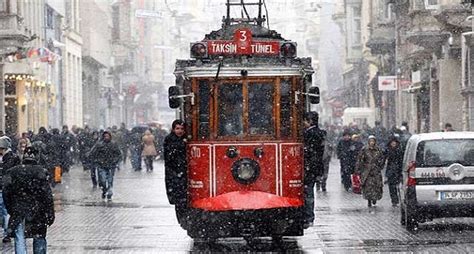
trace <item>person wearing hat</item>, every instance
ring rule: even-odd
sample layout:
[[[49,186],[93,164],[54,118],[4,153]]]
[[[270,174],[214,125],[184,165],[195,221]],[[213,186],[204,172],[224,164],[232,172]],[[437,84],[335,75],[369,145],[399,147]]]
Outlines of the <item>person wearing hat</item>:
[[[3,196],[7,210],[11,217],[8,224],[8,234],[15,237],[15,253],[27,253],[25,238],[33,237],[33,245],[34,253],[46,253],[47,244],[46,241],[47,227],[52,225],[55,219],[54,205],[52,193],[48,180],[48,171],[38,164],[40,157],[40,153],[35,147],[27,147],[23,157],[23,165],[16,166],[8,170],[5,175],[3,181],[4,187]]]
[[[115,171],[122,157],[121,151],[119,147],[116,143],[112,141],[112,134],[108,131],[104,131],[102,134],[102,139],[94,145],[90,153],[90,158],[93,163],[97,167],[99,176],[99,185],[102,189],[102,197],[104,200],[107,196],[108,201],[112,199],[113,191],[113,182]]]
[[[375,136],[371,135],[368,139],[368,144],[361,151],[358,157],[356,168],[356,174],[359,174],[361,177],[361,188],[364,199],[368,200],[368,206],[370,207],[376,204],[376,202],[382,198],[383,192],[383,183],[382,172],[384,165],[384,156],[383,152],[377,145],[377,141]]]
[[[0,139],[0,153],[1,157],[0,159],[1,163],[0,168],[1,166],[0,175],[0,181],[7,170],[11,168],[20,164],[21,162],[19,156],[14,153],[11,149],[11,142],[10,138],[6,136],[2,136]],[[2,186],[1,181],[0,183],[0,210],[3,221],[3,242],[11,242],[10,238],[7,233],[8,219],[8,214],[6,209],[4,203],[2,196]]]

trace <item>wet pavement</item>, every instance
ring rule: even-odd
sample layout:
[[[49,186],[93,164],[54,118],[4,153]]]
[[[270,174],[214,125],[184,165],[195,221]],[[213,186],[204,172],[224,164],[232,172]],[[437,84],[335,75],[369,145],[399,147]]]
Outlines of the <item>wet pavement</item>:
[[[64,176],[63,183],[55,187],[56,221],[48,232],[48,253],[148,253],[221,252],[257,252],[280,251],[319,253],[411,252],[440,253],[474,253],[474,218],[440,219],[429,223],[421,224],[420,230],[416,234],[407,232],[399,223],[400,213],[399,208],[392,208],[386,187],[383,199],[373,208],[368,208],[365,200],[359,195],[345,192],[340,184],[339,167],[337,161],[332,161],[328,183],[328,193],[317,192],[315,225],[304,232],[305,236],[297,238],[285,238],[282,243],[275,243],[268,239],[258,239],[248,245],[243,239],[231,239],[219,240],[212,245],[202,242],[193,242],[179,226],[176,220],[173,207],[167,203],[164,185],[163,163],[155,162],[155,172],[132,172],[129,165],[116,174],[114,185],[114,196],[112,202],[103,201],[100,196],[100,190],[93,190],[88,173],[79,168],[74,168]],[[12,253],[12,243],[3,245],[3,253]],[[29,243],[31,250],[31,239]]]

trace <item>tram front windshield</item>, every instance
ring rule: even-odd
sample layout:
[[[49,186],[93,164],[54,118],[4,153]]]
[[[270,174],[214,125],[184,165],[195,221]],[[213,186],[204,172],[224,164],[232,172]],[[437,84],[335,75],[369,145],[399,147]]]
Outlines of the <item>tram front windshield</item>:
[[[218,129],[219,136],[235,136],[258,135],[274,135],[275,131],[274,129],[273,106],[274,85],[271,83],[247,83],[247,94],[243,95],[244,85],[239,83],[234,84],[224,84],[219,87],[218,108],[218,116],[219,120]],[[245,130],[245,121],[247,121],[248,130]],[[244,100],[249,104],[244,106]],[[246,112],[249,117],[244,117]]]

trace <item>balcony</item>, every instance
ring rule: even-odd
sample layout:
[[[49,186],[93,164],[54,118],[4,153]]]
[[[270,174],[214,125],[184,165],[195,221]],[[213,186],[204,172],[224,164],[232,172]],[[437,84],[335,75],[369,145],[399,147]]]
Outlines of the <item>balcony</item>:
[[[385,24],[379,23],[381,24],[377,24],[373,27],[371,35],[366,45],[370,49],[372,54],[389,54],[395,52],[395,32],[394,23],[383,23]]]
[[[447,4],[441,5],[439,9],[433,13],[434,17],[447,29],[450,30],[460,31],[458,30],[471,30],[470,28],[472,24],[471,22],[466,20],[466,18],[473,14],[471,8],[466,8],[462,5],[458,3],[454,4]]]
[[[421,46],[427,49],[430,48],[436,50],[440,48],[446,41],[450,37],[450,33],[443,29],[442,24],[433,16],[432,11],[428,10],[414,10],[409,13],[410,21],[410,27],[406,35],[406,39],[413,44]]]
[[[19,16],[12,14],[0,14],[0,55],[11,53],[16,51],[23,46],[23,44],[30,38],[23,32],[19,20]]]

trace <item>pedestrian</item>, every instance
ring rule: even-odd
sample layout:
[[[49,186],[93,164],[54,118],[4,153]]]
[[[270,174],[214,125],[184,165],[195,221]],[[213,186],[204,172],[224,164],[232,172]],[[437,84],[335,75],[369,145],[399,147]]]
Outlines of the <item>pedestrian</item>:
[[[446,123],[443,132],[451,132],[456,130],[453,128],[451,123]]]
[[[3,177],[9,169],[21,164],[20,158],[11,150],[11,143],[10,139],[6,136],[2,136],[0,139],[0,144],[1,166],[0,176],[3,180]],[[0,181],[0,210],[3,222],[3,232],[2,237],[3,237],[2,241],[5,243],[11,241],[7,233],[9,216],[5,206],[4,200],[2,196],[3,186]]]
[[[400,128],[401,133],[400,138],[400,144],[403,152],[405,149],[409,139],[411,138],[411,133],[409,131],[408,127],[404,125],[403,124]]]
[[[17,153],[20,158],[21,159],[24,152],[26,148],[27,147],[31,146],[31,142],[29,138],[28,137],[28,133],[24,132],[18,141],[18,144]]]
[[[128,142],[129,134],[130,136],[129,131],[126,127],[125,123],[121,123],[121,125],[117,132],[116,141],[119,146],[119,147],[122,152],[122,161],[124,164],[126,163],[129,146]]]
[[[46,241],[47,227],[52,225],[55,218],[53,197],[51,189],[48,182],[48,171],[39,165],[38,166],[39,153],[34,147],[28,147],[25,153],[23,161],[23,165],[19,165],[8,170],[3,180],[4,184],[4,189],[3,196],[7,210],[11,216],[8,225],[8,230],[9,234],[14,236],[15,240],[15,253],[27,253],[25,238],[33,237],[33,252],[36,254],[43,254],[47,253],[47,243]]]
[[[104,131],[102,135],[102,139],[94,145],[94,146],[91,150],[90,157],[93,162],[95,167],[97,167],[99,176],[99,185],[102,189],[102,197],[104,200],[107,196],[108,201],[112,199],[113,191],[113,183],[115,171],[122,157],[121,152],[117,144],[112,141],[112,134],[108,131]]]
[[[305,128],[304,135],[304,169],[305,167],[304,176],[304,204],[303,208],[304,216],[304,228],[308,228],[313,225],[314,217],[314,187],[317,179],[323,177],[324,167],[323,160],[325,140],[327,133],[319,128],[319,115],[315,112],[307,112],[304,117],[304,124]]]
[[[325,140],[324,145],[323,162],[323,166],[324,168],[322,176],[318,177],[316,183],[316,190],[320,191],[320,188],[322,192],[327,192],[327,182],[330,164],[331,159],[334,152],[334,148],[333,144],[329,140]]]
[[[153,163],[154,159],[157,155],[157,151],[155,143],[155,137],[152,133],[150,129],[146,130],[142,138],[143,145],[142,156],[144,160],[146,167],[147,172],[149,172],[153,171]]]
[[[176,216],[181,227],[185,229],[187,228],[187,218],[186,220],[187,212],[187,166],[186,151],[185,128],[185,122],[179,119],[172,122],[172,132],[165,137],[163,151],[164,149],[165,177],[165,181],[167,196],[170,204],[175,205]]]
[[[69,130],[67,125],[64,125],[62,130],[61,139],[61,162],[62,170],[65,172],[69,172],[70,167],[74,164],[73,163],[74,155],[76,147],[76,142],[77,142],[75,137]]]
[[[337,156],[340,161],[341,181],[346,191],[351,191],[351,172],[355,163],[353,160],[351,148],[352,145],[351,134],[348,130],[344,130],[342,139],[339,142],[337,146]]]
[[[359,174],[361,177],[361,188],[364,199],[368,200],[368,206],[370,207],[376,204],[376,202],[382,198],[383,192],[383,183],[382,172],[384,164],[384,156],[383,152],[377,145],[377,141],[375,136],[371,135],[368,140],[368,144],[361,151],[358,157],[356,168],[356,174]]]
[[[142,138],[143,134],[141,133],[139,128],[133,128],[128,138],[131,156],[131,161],[132,167],[134,171],[141,171],[142,169],[142,163],[141,156],[143,147],[142,144]]]
[[[387,162],[386,170],[385,175],[388,181],[390,197],[391,197],[392,206],[396,207],[399,203],[399,191],[398,187],[401,181],[402,177],[402,171],[404,151],[402,149],[400,142],[397,137],[392,137],[390,140],[385,153],[385,158]]]
[[[388,143],[388,133],[385,127],[383,127],[380,121],[375,121],[375,126],[372,130],[372,135],[375,136],[375,137],[380,144],[384,146]],[[381,147],[384,148],[386,147]]]
[[[356,166],[358,156],[364,145],[361,141],[361,136],[358,134],[353,134],[351,137],[350,155],[351,159],[350,158],[349,168],[348,172],[349,176],[353,174],[354,174]]]
[[[85,160],[87,167],[90,171],[90,175],[93,189],[97,188],[98,182],[98,176],[99,176],[97,167],[93,160],[92,156],[90,155],[92,149],[96,143],[100,141],[99,131],[93,131],[90,138],[88,142],[90,142],[90,146],[89,150],[86,154],[85,156]]]

